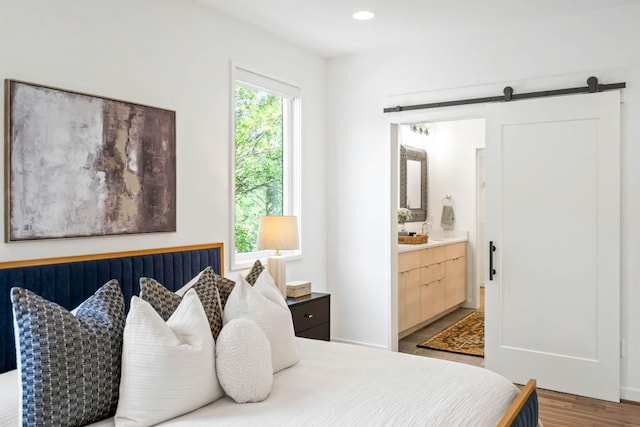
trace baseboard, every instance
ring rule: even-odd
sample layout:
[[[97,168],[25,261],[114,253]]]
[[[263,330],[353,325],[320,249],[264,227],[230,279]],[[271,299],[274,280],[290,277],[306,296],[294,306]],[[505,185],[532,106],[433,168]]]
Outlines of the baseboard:
[[[629,401],[637,403],[640,403],[640,389],[636,389],[632,388],[622,387],[620,390],[620,396],[622,400]]]
[[[356,345],[373,348],[379,349],[388,350],[388,347],[374,344],[361,342],[357,341],[342,339],[334,337],[331,337],[331,341],[348,344]]]

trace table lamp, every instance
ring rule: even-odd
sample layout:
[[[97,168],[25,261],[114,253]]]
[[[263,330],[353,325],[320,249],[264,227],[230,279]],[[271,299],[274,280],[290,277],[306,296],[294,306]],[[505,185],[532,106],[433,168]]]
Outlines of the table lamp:
[[[267,258],[267,268],[276,285],[285,298],[286,296],[286,258],[280,255],[280,250],[291,250],[299,248],[297,216],[260,216],[258,236],[258,249],[264,249],[275,250],[275,256],[271,256]]]

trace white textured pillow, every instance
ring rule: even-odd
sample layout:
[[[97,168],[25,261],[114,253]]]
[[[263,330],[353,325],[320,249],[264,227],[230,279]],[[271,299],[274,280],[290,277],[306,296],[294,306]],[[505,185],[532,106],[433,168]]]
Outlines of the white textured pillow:
[[[269,284],[266,280],[263,288],[256,288],[249,285],[240,274],[235,286],[228,299],[223,314],[223,322],[225,326],[232,320],[242,318],[252,320],[262,329],[269,341],[271,348],[272,364],[274,373],[293,365],[299,361],[291,313],[284,301],[282,305],[273,301],[261,292],[268,293]],[[273,287],[274,291],[278,292],[277,288]]]
[[[0,426],[19,426],[20,422],[19,405],[21,401],[20,371],[19,369],[10,371],[0,374]]]
[[[259,402],[267,398],[272,388],[273,378],[271,355],[271,348],[268,339],[260,327],[253,321],[246,319],[234,319],[223,327],[216,344],[216,369],[220,383],[226,394],[238,403]]]
[[[124,331],[120,393],[115,419],[116,426],[145,426],[155,424],[199,408],[224,396],[215,371],[215,346],[205,311],[194,290],[188,290],[177,309],[165,323],[148,302],[133,296]]]
[[[272,301],[284,308],[288,310],[288,306],[285,299],[283,295],[280,291],[275,284],[274,280],[270,274],[267,269],[266,269],[261,272],[253,286],[258,291],[267,298]]]

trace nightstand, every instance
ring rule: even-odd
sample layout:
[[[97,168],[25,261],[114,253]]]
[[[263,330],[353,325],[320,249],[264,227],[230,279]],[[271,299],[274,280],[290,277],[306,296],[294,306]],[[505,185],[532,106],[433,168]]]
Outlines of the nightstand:
[[[313,292],[309,295],[303,296],[296,298],[287,298],[287,303],[291,312],[296,336],[306,338],[329,341],[330,339],[330,294]]]

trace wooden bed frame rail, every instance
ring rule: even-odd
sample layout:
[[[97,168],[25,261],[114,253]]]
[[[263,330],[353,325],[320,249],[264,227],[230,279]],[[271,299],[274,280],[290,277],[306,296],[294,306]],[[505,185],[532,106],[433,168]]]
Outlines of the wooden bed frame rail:
[[[224,247],[223,243],[209,243],[205,244],[201,244],[175,247],[155,248],[137,250],[106,253],[100,253],[85,255],[77,255],[58,257],[23,260],[3,262],[0,262],[0,269],[5,269],[21,267],[26,267],[48,265],[95,260],[130,257],[144,255],[149,255],[172,252],[187,251],[215,248],[220,248],[220,275],[224,277]]]
[[[501,419],[497,425],[499,427],[507,427],[511,426],[516,419],[518,415],[525,405],[531,396],[536,390],[536,386],[537,384],[535,379],[530,379],[525,386],[521,389],[519,394],[514,400]]]

